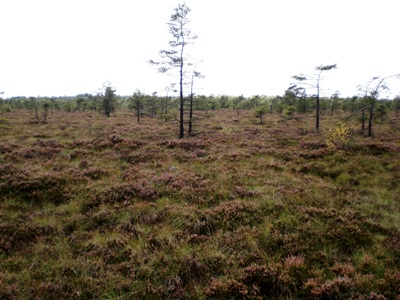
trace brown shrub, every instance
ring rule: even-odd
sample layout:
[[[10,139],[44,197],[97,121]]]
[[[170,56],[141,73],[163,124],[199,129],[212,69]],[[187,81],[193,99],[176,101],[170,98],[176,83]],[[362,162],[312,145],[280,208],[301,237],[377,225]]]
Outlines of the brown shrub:
[[[380,294],[378,294],[374,292],[373,292],[368,295],[364,295],[356,294],[349,299],[351,300],[388,300],[388,298]]]
[[[171,172],[165,173],[159,176],[153,176],[153,180],[164,185],[161,188],[162,193],[172,197],[175,196],[187,201],[200,203],[206,201],[208,197],[214,196],[216,194],[215,189],[210,183],[212,182],[203,176],[199,175],[195,175],[191,173],[182,171],[178,171],[176,172]]]
[[[111,148],[115,145],[114,144],[110,139],[104,138],[97,138],[91,141],[91,147],[95,148],[96,149],[104,149]]]
[[[92,154],[89,150],[85,149],[76,149],[71,152],[69,156],[71,160],[72,159],[75,159],[81,157],[85,158],[85,159],[89,158],[87,157]]]
[[[173,220],[174,225],[188,233],[194,235],[209,235],[214,232],[215,232],[216,228],[214,221],[211,215],[207,214],[195,209],[189,210],[183,210],[174,216],[174,222]]]
[[[147,147],[136,151],[132,151],[132,152],[126,149],[125,150],[120,152],[119,157],[120,159],[132,164],[137,164],[149,162],[162,160],[163,156],[163,155],[159,148],[149,147],[148,149]]]
[[[314,149],[326,148],[326,144],[324,140],[301,140],[299,145],[300,147],[301,148],[312,149],[316,150]]]
[[[244,226],[248,225],[251,226],[256,224],[262,221],[264,215],[260,207],[257,203],[236,201],[227,201],[211,209],[207,209],[204,213],[212,218],[214,224],[219,228],[226,230],[232,230],[240,226]]]
[[[126,247],[127,239],[120,237],[115,238],[111,239],[104,244],[92,243],[91,241],[87,242],[85,249],[85,257],[94,257],[98,258],[102,260],[107,264],[119,264],[128,260],[132,255],[135,256],[136,254],[130,247]]]
[[[24,249],[31,243],[33,243],[41,237],[45,237],[51,235],[54,231],[53,227],[47,226],[37,226],[26,224],[22,221],[16,224],[0,224],[0,253],[13,253]]]
[[[368,247],[373,241],[373,234],[376,230],[379,231],[379,228],[369,221],[367,219],[364,215],[359,212],[348,210],[350,211],[341,212],[335,209],[330,209],[310,207],[301,209],[306,220],[309,216],[316,217],[327,224],[328,229],[323,234],[324,239],[328,240],[338,245],[342,251],[350,253],[360,247]]]
[[[12,195],[24,201],[28,201],[34,203],[43,203],[47,201],[57,204],[63,203],[69,199],[70,193],[67,187],[68,179],[68,175],[62,172],[54,172],[50,171],[43,174],[37,173],[36,170],[25,169],[21,171],[15,168],[13,164],[7,164],[0,167],[0,193],[4,195]]]
[[[264,298],[275,297],[283,296],[286,291],[285,286],[282,275],[277,269],[271,268],[264,265],[252,265],[243,269],[240,279],[246,286],[252,287],[256,289],[258,294]]]
[[[136,201],[136,199],[149,201],[153,201],[159,197],[159,192],[147,181],[143,180],[137,182],[127,183],[123,183],[115,185],[97,196],[98,200],[103,203],[131,203]]]
[[[334,266],[331,267],[332,272],[336,274],[336,275],[343,276],[352,277],[355,275],[355,271],[354,266],[348,263],[342,263],[336,262]]]
[[[386,143],[375,141],[372,141],[368,142],[364,142],[352,147],[353,150],[374,155],[380,155],[386,153],[399,153],[400,151],[400,147],[398,144],[394,143]]]
[[[308,281],[304,284],[303,289],[307,291],[314,299],[348,299],[351,295],[352,289],[354,286],[354,282],[349,277],[346,276],[342,277],[337,277],[331,280],[328,280],[322,283],[314,278],[308,279]]]
[[[243,198],[252,197],[256,195],[258,193],[250,190],[245,187],[241,186],[235,186],[233,190],[233,194],[236,196]]]
[[[56,282],[41,282],[38,286],[34,288],[31,292],[32,299],[81,299],[79,292],[72,291],[70,287],[65,284]]]
[[[69,146],[72,148],[80,147],[83,148],[88,148],[91,144],[91,142],[86,140],[82,140],[78,139],[79,140],[74,140]]]
[[[136,140],[134,139],[124,138],[120,138],[119,137],[118,142],[116,140],[112,141],[114,144],[114,150],[119,151],[121,151],[125,149],[130,150],[136,150],[142,147],[147,144],[143,141]]]
[[[282,266],[283,280],[287,286],[294,290],[298,290],[303,284],[309,276],[309,268],[306,263],[304,257],[301,255],[292,255],[285,258]]]
[[[36,146],[44,148],[63,148],[63,147],[58,141],[54,140],[39,140],[34,143],[33,142],[33,146]]]
[[[94,213],[89,217],[91,218],[87,218],[81,221],[81,222],[84,226],[85,230],[89,231],[98,229],[100,228],[104,230],[107,229],[113,229],[117,225],[117,221],[115,216],[113,215],[113,211],[107,210],[109,209],[101,209],[101,210]]]
[[[16,143],[12,142],[6,142],[1,144],[0,145],[0,154],[11,153],[14,149],[18,148],[18,145]]]
[[[156,145],[165,147],[169,149],[179,148],[188,151],[193,151],[201,149],[205,149],[208,148],[208,144],[203,141],[196,139],[183,139],[179,140],[171,140],[160,142]]]
[[[81,176],[85,178],[85,177],[89,178],[93,180],[97,180],[109,174],[108,172],[101,169],[102,168],[94,167],[88,167],[90,168],[83,169],[80,173]]]
[[[384,244],[387,248],[393,255],[394,260],[393,263],[398,266],[400,267],[400,234],[396,232],[393,233],[385,239]]]
[[[207,286],[204,292],[207,297],[214,299],[261,299],[261,297],[258,297],[258,291],[252,286],[248,287],[244,284],[234,279],[227,280],[223,280],[215,279],[217,280],[210,281]]]
[[[50,159],[54,157],[54,156],[62,151],[61,147],[54,148],[52,147],[48,147],[35,146],[31,147],[26,147],[19,150],[16,150],[10,153],[7,153],[5,157],[11,161],[15,160],[30,159],[38,158],[43,159]]]
[[[394,299],[394,297],[398,297],[400,292],[400,271],[397,269],[393,270],[387,270],[384,275],[385,280],[381,282],[380,287],[383,292],[383,294],[391,299]]]
[[[311,159],[320,158],[324,157],[328,155],[333,151],[327,148],[322,148],[320,149],[305,151],[304,150],[299,153],[299,156],[306,159]]]

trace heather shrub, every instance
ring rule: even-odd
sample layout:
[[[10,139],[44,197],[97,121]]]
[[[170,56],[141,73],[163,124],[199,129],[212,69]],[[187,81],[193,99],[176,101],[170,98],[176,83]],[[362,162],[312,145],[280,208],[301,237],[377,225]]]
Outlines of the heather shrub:
[[[101,193],[96,196],[100,202],[105,203],[126,203],[124,204],[136,202],[138,200],[152,201],[158,198],[159,194],[152,184],[147,181],[141,180],[143,181],[132,182],[128,182],[117,184],[108,189]]]
[[[179,148],[188,151],[193,151],[201,149],[202,150],[206,149],[208,147],[207,143],[198,140],[193,138],[190,139],[172,140],[170,140],[164,141],[157,144],[157,146],[161,146],[166,148],[168,149],[172,149]]]
[[[103,208],[98,211],[93,213],[91,217],[89,218],[85,218],[82,222],[86,230],[91,231],[89,230],[103,229],[103,230],[115,228],[117,224],[117,219],[116,217],[111,210],[104,208]]]
[[[102,168],[94,167],[90,167],[88,168],[83,168],[83,170],[76,176],[81,176],[84,178],[88,178],[93,180],[97,180],[108,175],[109,174],[108,172],[101,169]]]
[[[12,225],[5,223],[0,223],[0,255],[4,253],[9,254],[19,251],[23,250],[32,243],[36,241],[41,237],[45,237],[51,235],[54,231],[53,227],[47,226],[37,226],[26,224],[22,220]]]
[[[264,251],[268,251],[259,244],[258,245],[257,237],[260,233],[256,227],[251,228],[248,226],[242,226],[232,231],[217,230],[214,235],[209,238],[217,243],[218,247],[227,258],[225,264],[226,270],[235,269],[239,267],[243,268],[249,265],[259,262],[262,258]],[[235,260],[230,260],[231,257],[235,257]],[[227,271],[228,275],[231,272]]]
[[[375,226],[367,220],[365,216],[360,213],[352,211],[342,212],[335,209],[325,209],[313,208],[309,208],[303,208],[302,210],[306,219],[312,216],[313,220],[322,222],[326,224],[326,230],[323,234],[324,240],[328,242],[333,243],[339,247],[343,252],[351,253],[361,247],[367,247],[373,243],[373,230]]]
[[[384,245],[385,245],[389,252],[391,252],[394,259],[393,258],[393,263],[398,267],[400,267],[400,233],[398,232],[394,232],[388,236],[384,241]]]
[[[284,283],[282,274],[277,269],[273,268],[266,267],[265,265],[252,265],[247,267],[242,270],[242,274],[240,278],[243,283],[247,286],[252,287],[256,287],[257,294],[264,298],[268,298],[281,297],[285,295],[287,291]]]
[[[70,292],[66,286],[64,284],[56,282],[41,282],[33,291],[32,289],[31,294],[33,294],[36,299],[41,299],[45,298],[58,299],[66,298],[77,299],[78,294],[74,296],[76,297],[70,297],[72,296]]]
[[[47,172],[43,174],[37,173],[33,170],[26,169],[22,171],[15,168],[13,164],[5,164],[0,170],[0,192],[4,195],[10,195],[24,201],[38,204],[48,202],[59,204],[67,201],[70,197],[70,193],[68,189],[68,175],[61,172]]]
[[[323,158],[330,154],[331,154],[331,150],[328,148],[319,148],[321,149],[317,149],[306,151],[302,150],[299,154],[300,157],[306,159],[314,159]]]
[[[39,140],[33,143],[33,146],[36,146],[44,148],[63,148],[63,147],[58,141],[49,139],[50,140]]]
[[[210,299],[257,299],[258,293],[259,292],[252,287],[249,287],[242,283],[234,279],[226,280],[221,280],[217,279],[210,282],[209,283],[204,292],[206,296]]]
[[[0,146],[0,154],[11,153],[14,149],[18,148],[18,145],[14,142],[6,141],[8,142],[1,143]]]
[[[194,203],[202,203],[213,202],[213,197],[217,196],[219,193],[213,185],[211,180],[200,174],[193,174],[186,171],[179,171],[169,172],[165,173],[159,176],[154,176],[153,179],[157,183],[161,184],[159,188],[161,194],[166,196],[180,199],[186,201]]]
[[[255,225],[263,220],[264,215],[258,204],[250,202],[232,201],[223,202],[214,208],[205,210],[205,214],[209,216],[214,224],[219,228],[226,230],[235,230],[238,226]]]
[[[369,294],[363,295],[356,293],[349,299],[353,300],[388,300],[388,298],[383,295],[375,293],[376,292],[372,292]]]
[[[396,299],[399,297],[400,289],[400,272],[398,269],[390,270],[390,269],[385,272],[384,277],[384,281],[380,282],[380,289],[383,295],[384,295],[391,299],[394,299],[394,297],[398,297]]]
[[[400,146],[396,143],[387,143],[376,141],[364,141],[366,142],[361,142],[357,145],[353,146],[354,150],[359,151],[366,154],[377,155],[382,155],[386,153],[395,153],[400,151]]]
[[[335,264],[331,267],[331,271],[335,274],[339,276],[346,276],[350,278],[355,276],[355,269],[353,265],[349,263],[345,263],[335,262]]]
[[[209,235],[213,233],[216,229],[216,225],[214,220],[212,216],[207,213],[196,210],[184,210],[174,216],[173,224],[177,227],[191,234],[202,235]]]
[[[133,253],[131,248],[127,247],[126,248],[127,240],[124,236],[116,234],[106,234],[98,232],[94,232],[91,238],[86,242],[84,246],[85,252],[85,257],[95,257],[102,260],[107,264],[118,264],[127,261]]]
[[[86,159],[92,155],[91,151],[90,151],[86,149],[78,149],[71,151],[68,155],[69,160],[79,159],[80,158],[84,158]]]
[[[55,157],[58,154],[62,151],[62,148],[58,147],[58,148],[49,147],[34,146],[30,147],[27,147],[7,153],[6,158],[12,161],[19,161],[29,159],[43,159],[48,160]]]
[[[317,299],[348,299],[351,297],[354,286],[353,280],[346,276],[341,277],[336,277],[331,280],[326,280],[325,282],[321,282],[312,278],[308,279],[308,281],[304,284],[303,289],[306,291],[310,298]]]
[[[295,291],[300,290],[303,285],[303,283],[307,280],[310,275],[310,271],[303,256],[301,255],[294,255],[286,257],[283,261],[282,272],[282,280],[289,289]]]
[[[233,190],[233,194],[238,197],[244,198],[256,196],[255,195],[258,193],[256,192],[248,189],[248,188],[238,185],[236,186],[235,186]],[[268,165],[271,167],[280,168],[273,165]]]
[[[89,145],[95,149],[99,150],[104,149],[111,148],[115,145],[114,144],[110,139],[106,138],[96,138],[91,141],[91,145]]]
[[[122,160],[127,162],[131,164],[138,164],[150,162],[157,161],[161,160],[163,158],[163,154],[161,150],[162,149],[150,147],[144,147],[140,149],[135,151],[131,151],[127,149],[124,149],[124,151],[120,151],[119,158]]]
[[[140,202],[135,204],[129,212],[130,216],[131,216],[130,221],[131,223],[136,224],[154,225],[160,223],[164,221],[167,215],[167,211],[165,210],[160,211],[153,202]]]

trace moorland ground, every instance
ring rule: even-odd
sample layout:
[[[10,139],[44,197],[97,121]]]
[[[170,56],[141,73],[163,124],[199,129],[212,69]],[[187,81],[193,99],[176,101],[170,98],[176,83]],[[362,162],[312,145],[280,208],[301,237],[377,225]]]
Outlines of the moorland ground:
[[[313,130],[314,118],[310,115],[301,115],[289,120],[278,114],[268,114],[262,126],[249,110],[238,113],[231,110],[210,112],[195,124],[195,136],[177,140],[177,124],[156,118],[143,118],[139,124],[131,111],[120,111],[107,118],[94,112],[50,112],[46,124],[32,122],[32,112],[22,110],[5,113],[0,128],[0,299],[323,299],[400,299],[400,132],[385,124],[374,126],[374,138],[366,138],[355,129],[350,135],[348,143],[328,148],[323,133]],[[334,128],[340,116],[323,116],[321,122],[321,128]],[[361,127],[355,120],[348,125]],[[400,120],[393,116],[394,123]]]

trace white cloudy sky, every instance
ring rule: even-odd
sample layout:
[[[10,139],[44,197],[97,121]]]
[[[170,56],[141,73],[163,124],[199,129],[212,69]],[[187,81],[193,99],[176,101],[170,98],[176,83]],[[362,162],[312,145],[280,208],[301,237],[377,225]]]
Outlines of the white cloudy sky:
[[[337,63],[338,69],[330,72],[323,83],[329,95],[338,89],[343,96],[356,94],[356,84],[365,84],[371,76],[384,76],[400,73],[399,44],[399,20],[400,2],[396,0],[194,0],[186,0],[187,5],[193,10],[190,15],[192,31],[199,35],[195,45],[188,49],[199,63],[198,68],[207,77],[196,84],[201,94],[256,95],[282,95],[291,82],[291,76],[301,73],[312,73],[316,66]],[[169,37],[167,23],[174,7],[182,1],[169,0],[0,0],[0,91],[4,91],[3,97],[22,95],[29,96],[53,96],[95,92],[106,80],[110,81],[120,95],[130,95],[137,89],[150,93],[163,90],[171,78],[157,73],[156,69],[146,63],[151,59],[158,60],[158,51],[166,48]]]

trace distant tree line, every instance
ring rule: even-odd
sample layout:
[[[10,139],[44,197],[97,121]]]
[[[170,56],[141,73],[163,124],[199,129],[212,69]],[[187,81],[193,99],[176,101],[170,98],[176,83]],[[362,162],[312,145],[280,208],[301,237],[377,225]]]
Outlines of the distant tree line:
[[[46,110],[48,114],[54,111],[76,112],[81,111],[93,111],[107,115],[118,110],[130,110],[134,112],[135,116],[140,115],[138,121],[143,117],[158,117],[169,120],[174,118],[174,115],[180,106],[180,98],[173,96],[163,96],[156,93],[147,94],[138,90],[131,96],[113,95],[112,104],[104,103],[104,95],[82,94],[74,96],[48,97],[13,97],[1,100],[1,108],[3,113],[15,110],[31,110],[40,117]],[[252,110],[266,113],[279,113],[288,118],[315,112],[316,103],[315,96],[299,95],[291,90],[286,90],[282,96],[274,96],[256,95],[252,97],[223,95],[219,96],[193,95],[193,110],[207,112],[228,109],[235,110],[239,115],[242,110]],[[361,110],[366,107],[371,100],[369,96],[340,97],[340,93],[335,93],[328,97],[320,97],[320,110],[321,114],[353,113]],[[375,103],[376,114],[380,117],[393,109],[398,116],[400,108],[400,96],[390,99],[381,99]],[[189,110],[190,95],[184,99],[185,110]]]

